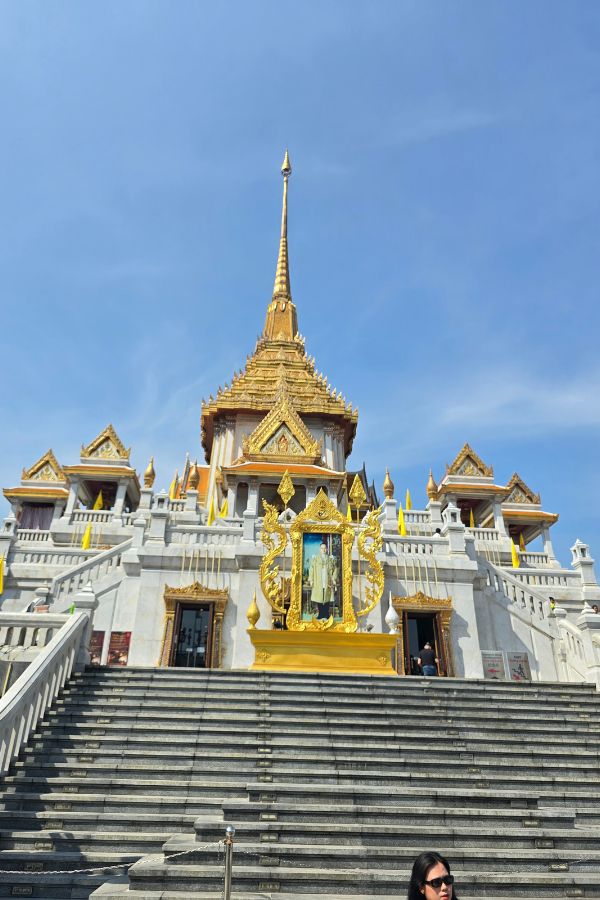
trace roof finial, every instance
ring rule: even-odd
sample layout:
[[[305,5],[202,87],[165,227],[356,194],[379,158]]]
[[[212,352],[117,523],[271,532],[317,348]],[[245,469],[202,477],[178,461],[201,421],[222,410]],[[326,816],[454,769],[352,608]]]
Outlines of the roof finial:
[[[295,305],[293,304],[291,294],[287,238],[287,210],[288,180],[292,170],[288,152],[286,148],[281,170],[284,181],[280,241],[272,300],[269,304],[263,337],[272,340],[292,341],[296,338],[298,331]]]
[[[273,300],[279,295],[284,295],[287,300],[291,300],[291,295],[287,239],[287,210],[288,180],[292,170],[289,158],[288,150],[286,148],[284,159],[281,168],[284,181],[280,241],[273,295]]]

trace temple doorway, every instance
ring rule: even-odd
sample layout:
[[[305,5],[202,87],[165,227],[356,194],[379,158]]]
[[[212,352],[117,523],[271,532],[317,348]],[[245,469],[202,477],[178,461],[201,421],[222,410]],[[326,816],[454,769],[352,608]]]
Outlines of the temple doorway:
[[[413,595],[392,598],[393,606],[399,617],[397,632],[396,669],[399,675],[420,675],[421,671],[416,662],[425,643],[429,641],[439,662],[438,671],[439,676],[452,676],[454,671],[451,649],[450,627],[452,612],[452,601],[450,597],[436,598],[418,592]]]
[[[192,668],[206,668],[208,660],[212,659],[212,608],[208,604],[188,606],[178,603],[175,619],[175,637],[170,665],[175,667]]]
[[[165,604],[165,619],[159,661],[159,667],[202,668],[220,668],[222,664],[223,646],[223,619],[228,598],[228,590],[211,588],[196,582],[180,588],[166,586],[164,598]]]
[[[436,617],[435,613],[413,613],[405,611],[404,615],[405,619],[403,632],[405,639],[405,673],[413,675],[421,675],[417,662],[419,652],[428,641],[431,645],[437,658],[442,662],[443,658],[443,651],[437,636]]]

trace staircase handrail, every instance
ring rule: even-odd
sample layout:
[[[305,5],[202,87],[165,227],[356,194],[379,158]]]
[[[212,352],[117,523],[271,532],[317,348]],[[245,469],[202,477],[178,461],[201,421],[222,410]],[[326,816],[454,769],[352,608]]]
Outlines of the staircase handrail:
[[[542,603],[542,608],[546,611],[543,617],[547,618],[550,610],[548,597],[540,591],[537,591],[534,586],[523,582],[506,571],[504,568],[493,563],[484,557],[478,556],[482,565],[492,571],[495,576],[501,581],[506,581],[518,590],[529,595],[540,603]],[[501,592],[506,593],[503,589]],[[504,594],[510,599],[507,594]]]
[[[40,652],[0,700],[0,776],[6,774],[12,761],[18,756],[20,750],[54,701],[71,674],[89,618],[87,612],[77,612],[66,617],[63,625],[48,644]],[[32,613],[31,618],[39,622],[40,616]]]
[[[106,550],[100,552],[90,557],[55,576],[52,580],[50,586],[50,598],[56,600],[59,598],[62,586],[66,583],[87,573],[91,576],[93,569],[98,568],[118,557],[126,550],[130,548],[133,538],[131,537],[124,541]]]

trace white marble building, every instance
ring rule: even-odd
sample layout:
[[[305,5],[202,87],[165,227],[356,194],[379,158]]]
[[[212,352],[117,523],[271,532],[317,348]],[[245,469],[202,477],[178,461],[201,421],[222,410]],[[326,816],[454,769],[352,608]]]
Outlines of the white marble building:
[[[3,577],[0,612],[7,614],[36,610],[40,615],[64,612],[84,590],[95,603],[91,656],[99,664],[146,666],[168,665],[245,668],[254,661],[246,613],[256,590],[261,616],[258,628],[272,628],[271,610],[261,594],[258,569],[265,549],[259,539],[263,500],[274,503],[283,473],[288,471],[295,485],[287,520],[303,509],[323,488],[337,508],[346,514],[350,479],[346,464],[358,424],[358,412],[331,386],[306,354],[291,293],[287,249],[287,186],[291,168],[285,155],[282,228],[274,289],[262,335],[242,371],[203,404],[201,441],[206,460],[201,466],[186,460],[181,474],[168,493],[155,492],[152,460],[141,481],[130,463],[130,452],[110,425],[81,449],[77,463],[59,462],[50,450],[22,473],[21,484],[3,491],[12,508],[0,531]],[[497,482],[492,469],[466,444],[437,483],[430,473],[425,508],[404,510],[404,525],[400,529],[392,479],[386,478],[381,514],[384,542],[380,556],[385,575],[384,599],[361,626],[377,632],[397,631],[397,671],[409,675],[420,646],[427,637],[434,640],[442,674],[473,678],[491,677],[600,682],[600,615],[592,611],[600,596],[588,545],[576,540],[568,568],[555,559],[550,531],[558,516],[543,510],[540,498],[517,476]],[[4,655],[19,642],[6,618],[0,637]],[[367,496],[362,513],[378,500],[363,471],[360,475]],[[358,586],[357,556],[354,550],[354,586]]]

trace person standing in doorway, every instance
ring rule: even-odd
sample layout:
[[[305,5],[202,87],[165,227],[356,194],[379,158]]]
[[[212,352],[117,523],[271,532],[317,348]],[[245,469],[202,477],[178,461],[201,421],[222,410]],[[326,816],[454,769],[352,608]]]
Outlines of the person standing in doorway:
[[[418,664],[420,665],[424,676],[436,676],[438,672],[439,661],[432,648],[430,642],[427,641],[424,646],[420,651],[418,660]]]

